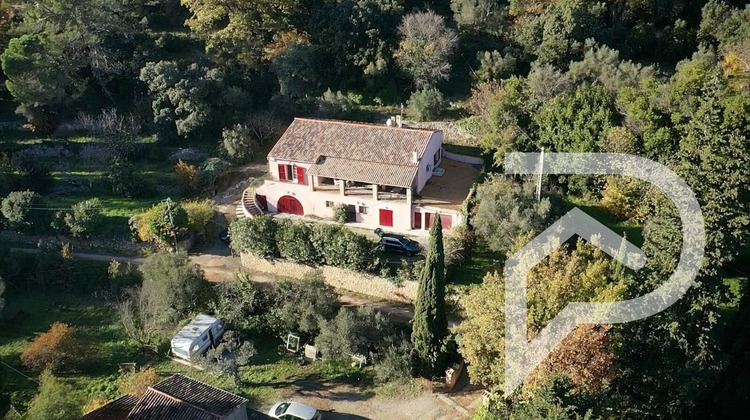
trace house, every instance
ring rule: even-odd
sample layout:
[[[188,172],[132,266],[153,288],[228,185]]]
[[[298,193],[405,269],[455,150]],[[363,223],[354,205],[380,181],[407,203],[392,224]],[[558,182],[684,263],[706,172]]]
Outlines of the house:
[[[126,395],[84,416],[82,420],[221,420],[263,420],[272,418],[261,413],[247,409],[247,399],[200,382],[180,374],[175,374],[169,378],[148,388],[144,395],[139,399],[134,396]]]
[[[224,332],[223,323],[218,319],[204,314],[200,314],[178,332],[171,340],[171,352],[174,356],[182,359],[189,360],[196,358],[202,355],[212,346],[217,344]]]
[[[329,120],[296,118],[268,154],[270,179],[255,191],[255,203],[268,213],[286,213],[332,219],[335,206],[346,206],[348,222],[365,227],[410,233],[429,230],[437,214],[441,215],[443,226],[448,228],[462,223],[461,205],[468,195],[478,171],[473,165],[446,159],[441,131]]]

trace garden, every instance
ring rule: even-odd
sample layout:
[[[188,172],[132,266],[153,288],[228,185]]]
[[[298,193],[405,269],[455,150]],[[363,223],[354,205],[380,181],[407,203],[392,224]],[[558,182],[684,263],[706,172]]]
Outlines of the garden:
[[[125,393],[142,393],[146,387],[177,371],[248,398],[252,407],[261,408],[288,396],[298,383],[350,384],[365,392],[376,394],[394,392],[394,386],[412,390],[407,327],[393,323],[371,309],[338,309],[336,292],[317,278],[281,281],[269,288],[258,287],[245,275],[238,275],[234,281],[213,285],[203,280],[201,271],[182,254],[155,253],[138,269],[127,264],[78,260],[50,247],[45,254],[18,254],[4,251],[3,262],[19,261],[19,265],[4,265],[1,274],[11,291],[5,303],[0,350],[3,374],[0,387],[3,391],[0,406],[7,418],[20,418],[22,414],[36,418],[70,418],[91,410]],[[169,338],[198,311],[213,313],[225,322],[227,330],[220,345],[195,362],[196,369],[169,360]],[[305,342],[314,342],[324,360],[300,365],[296,355],[287,351],[284,340],[291,331]],[[363,370],[351,367],[351,354],[380,354],[375,366]],[[47,410],[63,410],[63,417],[58,417]],[[39,266],[41,260],[50,260],[46,266]]]

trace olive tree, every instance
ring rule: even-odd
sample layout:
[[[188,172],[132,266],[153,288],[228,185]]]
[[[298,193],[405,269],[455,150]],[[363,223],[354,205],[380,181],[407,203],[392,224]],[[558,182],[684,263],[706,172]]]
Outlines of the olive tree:
[[[426,12],[417,12],[406,15],[398,29],[401,37],[398,49],[395,53],[395,57],[398,64],[402,69],[411,76],[415,84],[420,88],[432,86],[440,81],[449,79],[451,67],[450,58],[457,44],[457,36],[454,31],[446,27],[444,18],[431,11]]]

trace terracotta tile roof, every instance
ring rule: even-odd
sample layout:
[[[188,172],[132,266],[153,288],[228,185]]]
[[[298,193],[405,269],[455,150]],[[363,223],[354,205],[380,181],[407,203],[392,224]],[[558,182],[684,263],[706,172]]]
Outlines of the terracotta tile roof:
[[[210,420],[221,419],[235,411],[237,407],[247,402],[246,399],[179,374],[177,374],[149,388],[128,416],[128,420]]]
[[[414,179],[417,174],[418,166],[406,166],[375,162],[362,161],[350,159],[333,157],[321,157],[316,164],[312,165],[308,172],[311,175],[340,179],[372,184],[377,184],[407,188],[411,186]]]
[[[111,402],[106,405],[83,416],[81,420],[127,420],[128,415],[138,402],[138,397],[131,395],[126,395]]]
[[[378,163],[385,163],[393,165],[416,166],[412,161],[415,150],[421,158],[432,135],[437,132],[433,130],[391,127],[379,125],[329,120],[295,118],[268,155],[271,158],[307,163],[314,163],[321,156],[343,158]]]

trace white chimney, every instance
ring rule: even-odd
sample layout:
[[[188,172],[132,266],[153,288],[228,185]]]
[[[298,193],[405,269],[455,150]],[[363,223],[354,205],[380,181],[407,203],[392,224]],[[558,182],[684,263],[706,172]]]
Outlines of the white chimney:
[[[412,159],[413,163],[417,164],[418,162],[419,164],[419,158],[418,153],[415,149],[413,152]]]
[[[400,128],[402,127],[402,117],[401,115],[397,115],[396,117],[395,115],[396,126]]]

